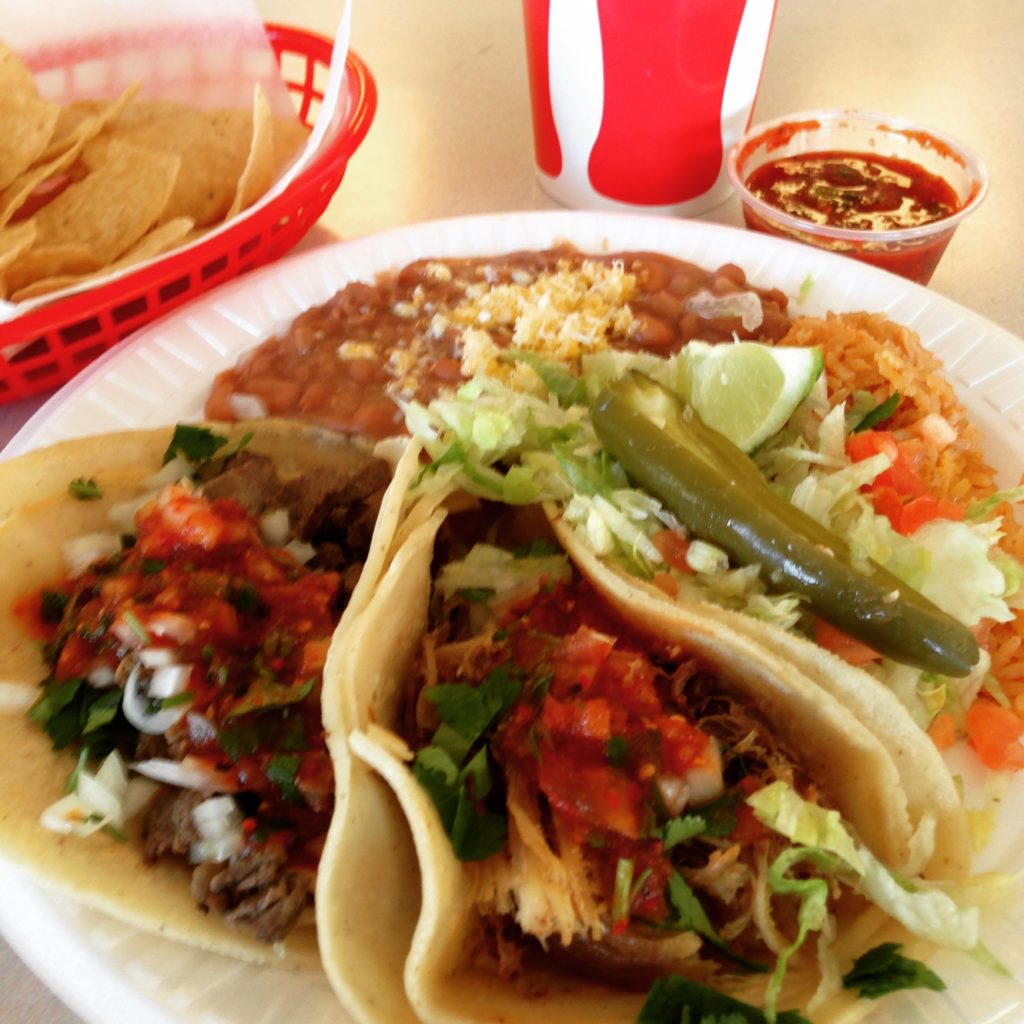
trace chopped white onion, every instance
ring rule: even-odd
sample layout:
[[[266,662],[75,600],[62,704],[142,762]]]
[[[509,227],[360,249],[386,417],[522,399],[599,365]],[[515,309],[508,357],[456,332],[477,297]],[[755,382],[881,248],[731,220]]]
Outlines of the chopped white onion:
[[[103,689],[111,687],[115,684],[115,673],[114,669],[107,665],[100,665],[90,670],[87,675],[87,679],[90,685],[97,689]]]
[[[185,645],[195,638],[196,627],[192,619],[179,613],[169,612],[157,612],[150,614],[145,625],[152,636],[167,637]]]
[[[201,837],[190,849],[190,862],[195,863],[225,861],[240,849],[245,841],[242,827],[243,817],[234,800],[228,796],[217,796],[204,801],[192,810],[192,819]]]
[[[111,625],[110,632],[127,647],[132,649],[140,647],[146,640],[146,632],[139,622],[133,623],[123,614],[119,614]]]
[[[290,531],[289,514],[285,508],[271,510],[260,517],[259,526],[262,537],[268,545],[276,547],[284,546],[288,540]]]
[[[122,827],[122,808],[121,799],[127,786],[127,779],[123,787],[115,793],[114,787],[108,788],[103,785],[99,779],[83,771],[79,776],[77,788],[77,795],[93,812],[101,815],[106,821],[118,827]]]
[[[120,755],[115,750],[103,761],[94,775],[82,768],[78,773],[76,790],[47,808],[41,816],[41,824],[49,830],[65,834],[88,836],[108,825],[120,828],[127,819],[126,803],[130,787],[125,764]]]
[[[177,483],[183,479],[190,478],[193,468],[187,460],[179,454],[175,456],[156,473],[146,479],[146,485],[156,491],[168,485]]]
[[[113,534],[101,533],[94,533],[78,537],[64,543],[61,548],[64,561],[71,576],[78,576],[87,570],[93,563],[117,553],[121,548],[119,537]]]
[[[148,687],[148,696],[153,699],[164,699],[184,693],[187,689],[193,666],[189,665],[170,665],[155,669]]]
[[[157,491],[151,491],[137,498],[116,503],[109,508],[107,514],[108,521],[121,533],[135,533],[135,516],[138,511],[156,497]]]
[[[122,698],[122,709],[128,722],[141,732],[156,735],[165,733],[188,712],[185,704],[159,710],[154,713],[150,712],[149,707],[153,698],[148,694],[148,682],[141,665],[135,664],[126,681]]]
[[[293,540],[284,545],[284,550],[294,558],[299,563],[304,564],[308,562],[317,555],[316,548],[309,544],[299,540]]]
[[[216,739],[218,734],[216,727],[212,722],[200,713],[191,711],[185,716],[190,740],[197,746],[201,746]]]
[[[73,834],[83,837],[89,836],[103,827],[107,823],[102,816],[91,811],[76,794],[69,794],[45,809],[40,816],[40,824],[49,831],[61,834]]]
[[[249,394],[234,394],[229,396],[228,401],[234,414],[240,419],[261,419],[267,417],[267,408],[259,397]]]
[[[151,669],[157,669],[175,664],[176,658],[176,652],[174,648],[166,647],[146,647],[137,652],[137,657],[144,667]]]
[[[164,758],[154,758],[134,763],[130,766],[137,773],[153,780],[186,789],[196,790],[202,792],[230,792],[235,788],[229,781],[197,759],[187,756],[181,761]]]
[[[753,331],[763,323],[763,309],[760,297],[753,291],[736,292],[724,295],[717,295],[707,289],[703,289],[686,299],[686,309],[704,318],[740,316],[743,328],[748,331]]]

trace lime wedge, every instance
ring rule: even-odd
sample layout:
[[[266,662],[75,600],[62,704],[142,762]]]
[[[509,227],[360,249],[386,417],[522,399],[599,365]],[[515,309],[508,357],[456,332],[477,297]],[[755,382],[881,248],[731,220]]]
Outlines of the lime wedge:
[[[823,370],[823,355],[819,348],[776,347],[750,342],[711,344],[691,342],[679,354],[679,386],[682,394],[706,424],[724,435],[745,452],[751,452],[780,430],[810,392]]]

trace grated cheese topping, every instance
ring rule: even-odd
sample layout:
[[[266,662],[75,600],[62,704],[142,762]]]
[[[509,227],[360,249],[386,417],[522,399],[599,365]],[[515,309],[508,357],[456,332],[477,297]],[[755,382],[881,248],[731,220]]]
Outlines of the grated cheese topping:
[[[490,327],[512,328],[512,345],[548,358],[570,362],[579,359],[584,353],[603,350],[609,346],[610,339],[627,337],[633,327],[633,314],[627,303],[636,291],[636,276],[625,271],[621,263],[609,265],[587,260],[574,270],[567,261],[560,261],[557,271],[540,274],[533,280],[466,289],[466,298],[451,310],[451,322],[464,328],[463,373],[470,376],[479,371],[493,372],[497,370],[497,347],[492,344],[490,354],[482,338]]]

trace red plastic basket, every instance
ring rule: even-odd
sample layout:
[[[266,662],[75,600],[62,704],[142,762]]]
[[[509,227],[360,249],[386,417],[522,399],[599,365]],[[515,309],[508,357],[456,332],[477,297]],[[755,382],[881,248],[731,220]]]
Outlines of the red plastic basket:
[[[348,108],[343,126],[288,188],[263,208],[185,252],[172,253],[153,264],[108,283],[42,307],[0,325],[0,352],[13,344],[19,348],[9,359],[0,355],[0,405],[56,387],[65,382],[103,352],[140,327],[215,286],[283,255],[295,245],[320,217],[343,178],[348,160],[368,132],[376,107],[376,85],[366,65],[350,51],[346,65]],[[309,125],[315,116],[313,105],[323,100],[323,91],[316,86],[318,68],[329,69],[333,44],[328,38],[296,28],[271,24],[265,26],[288,89],[299,97],[299,117]]]

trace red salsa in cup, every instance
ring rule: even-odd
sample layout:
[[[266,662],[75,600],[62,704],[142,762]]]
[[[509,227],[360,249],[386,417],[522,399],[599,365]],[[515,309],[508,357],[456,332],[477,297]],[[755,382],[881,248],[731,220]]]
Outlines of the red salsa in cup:
[[[948,217],[960,208],[959,198],[948,182],[911,161],[891,156],[856,152],[829,151],[795,154],[773,160],[757,168],[745,181],[750,192],[766,203],[788,214],[819,224],[854,230],[890,231],[916,227]]]

